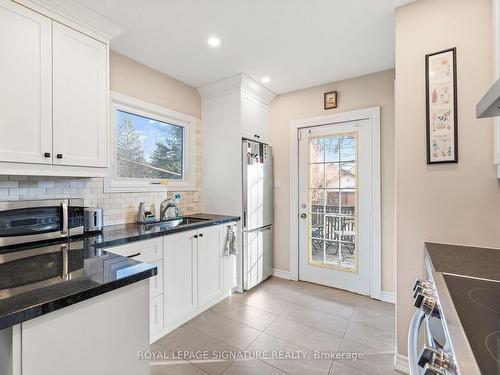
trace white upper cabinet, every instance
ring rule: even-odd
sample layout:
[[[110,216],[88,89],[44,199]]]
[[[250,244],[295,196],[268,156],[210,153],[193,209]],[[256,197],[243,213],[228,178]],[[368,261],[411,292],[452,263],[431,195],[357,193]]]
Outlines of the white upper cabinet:
[[[125,30],[96,14],[89,14],[88,9],[76,2],[72,2],[72,14],[54,4],[48,10],[42,2],[23,0],[22,4],[9,0],[0,0],[0,107],[2,115],[0,119],[0,174],[62,176],[102,177],[107,175],[108,91],[108,60],[109,40]]]
[[[269,107],[253,95],[246,92],[242,92],[241,101],[242,136],[245,138],[254,140],[265,143],[268,143],[268,117]]]
[[[270,90],[245,75],[241,74],[197,88],[202,98],[202,115],[204,127],[208,127],[210,133],[219,132],[229,136],[236,135],[234,129],[237,128],[238,144],[242,137],[260,142],[268,143],[268,125],[269,107],[275,96]],[[225,137],[228,143],[236,140]]]
[[[39,14],[9,0],[0,0],[0,49],[1,53],[0,64],[0,103],[1,113],[0,122],[0,161],[34,163],[52,163],[52,75],[51,20]]]
[[[105,44],[54,21],[53,26],[53,143],[54,163],[62,165],[97,167],[106,167],[107,101],[107,48]]]

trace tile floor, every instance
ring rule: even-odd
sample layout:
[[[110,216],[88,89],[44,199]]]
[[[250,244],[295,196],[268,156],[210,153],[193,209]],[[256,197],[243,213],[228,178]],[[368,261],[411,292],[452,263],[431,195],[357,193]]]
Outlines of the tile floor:
[[[393,358],[395,346],[395,316],[394,305],[373,300],[366,297],[335,289],[302,282],[295,282],[274,278],[270,278],[250,292],[231,296],[154,343],[150,349],[168,358],[176,355],[176,361],[160,359],[152,360],[151,375],[200,375],[207,374],[241,375],[317,374],[352,375],[401,374],[393,369]],[[337,351],[341,353],[363,353],[364,358],[355,360],[344,358],[335,360],[327,357]],[[227,358],[222,356],[229,353],[242,356],[246,353],[262,356],[258,359]],[[299,358],[275,358],[286,353],[294,355]],[[181,351],[186,353],[183,359],[179,359]],[[323,358],[314,358],[318,353],[322,353]],[[194,358],[195,353],[202,357]]]

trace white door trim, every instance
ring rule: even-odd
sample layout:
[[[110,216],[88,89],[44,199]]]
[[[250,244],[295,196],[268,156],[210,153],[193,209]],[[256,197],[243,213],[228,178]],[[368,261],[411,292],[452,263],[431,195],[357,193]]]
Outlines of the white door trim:
[[[301,128],[339,123],[350,121],[369,120],[372,130],[372,153],[371,157],[372,169],[371,183],[372,187],[371,197],[370,232],[371,243],[370,262],[370,296],[380,300],[382,296],[381,283],[381,206],[380,173],[380,107],[367,108],[323,116],[294,120],[289,123],[290,171],[290,264],[290,279],[298,280],[299,243],[298,239],[299,235],[298,194],[299,190],[298,183],[298,132]]]

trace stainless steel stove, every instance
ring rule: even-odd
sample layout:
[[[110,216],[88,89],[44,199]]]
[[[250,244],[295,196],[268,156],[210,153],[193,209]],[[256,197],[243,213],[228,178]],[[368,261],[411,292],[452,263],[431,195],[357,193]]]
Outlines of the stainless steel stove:
[[[410,371],[410,375],[500,375],[500,282],[472,277],[445,273],[435,271],[429,258],[426,257],[427,280],[417,280],[413,288],[414,306],[417,308],[410,325],[408,346]]]

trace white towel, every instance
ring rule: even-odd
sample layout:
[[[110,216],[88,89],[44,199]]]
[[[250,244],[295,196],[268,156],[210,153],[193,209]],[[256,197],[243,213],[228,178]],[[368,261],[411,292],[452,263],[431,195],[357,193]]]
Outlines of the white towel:
[[[224,255],[227,256],[232,255],[236,255],[238,254],[237,239],[237,226],[236,224],[232,224],[227,226],[227,230],[226,237]]]

